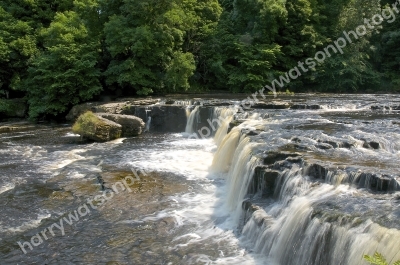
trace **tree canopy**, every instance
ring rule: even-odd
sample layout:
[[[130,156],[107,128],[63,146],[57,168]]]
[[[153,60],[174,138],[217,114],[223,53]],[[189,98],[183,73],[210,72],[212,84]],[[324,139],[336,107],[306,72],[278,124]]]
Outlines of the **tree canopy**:
[[[358,0],[144,0],[3,0],[0,5],[0,97],[24,95],[30,104],[29,113],[33,119],[64,114],[71,106],[103,94],[130,95],[144,95],[194,91],[222,90],[232,92],[254,92],[282,76],[295,73],[292,69],[300,67],[299,63],[311,58],[316,64],[310,71],[296,69],[296,78],[276,88],[302,92],[314,91],[331,92],[381,91],[400,92],[400,44],[399,13],[388,14],[388,9],[393,3],[388,0],[362,1]],[[384,21],[344,47],[342,53],[336,53],[321,60],[314,60],[316,53],[331,45],[346,32],[354,31],[377,13]]]

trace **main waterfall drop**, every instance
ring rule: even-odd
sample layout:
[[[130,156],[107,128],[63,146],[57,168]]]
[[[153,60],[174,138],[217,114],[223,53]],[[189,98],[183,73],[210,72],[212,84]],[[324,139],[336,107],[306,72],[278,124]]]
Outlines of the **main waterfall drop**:
[[[267,150],[271,152],[283,144],[288,143],[285,131],[280,129],[269,134],[263,133],[261,138],[256,132],[247,137],[248,127],[261,129],[265,125],[255,126],[256,122],[252,120],[235,127],[227,135],[222,125],[215,136],[215,141],[218,145],[211,168],[211,172],[222,173],[226,181],[225,204],[232,214],[231,219],[236,222],[242,243],[256,253],[272,259],[272,264],[285,265],[324,265],[328,264],[361,265],[367,264],[362,260],[363,254],[372,254],[376,251],[381,253],[390,261],[400,260],[400,248],[397,242],[400,235],[399,227],[386,227],[379,224],[373,212],[370,217],[354,214],[351,209],[365,208],[365,211],[374,211],[376,201],[373,194],[365,190],[359,190],[353,186],[360,182],[360,171],[356,174],[337,171],[321,171],[325,176],[325,183],[313,178],[321,173],[313,173],[314,168],[307,165],[303,159],[295,158],[300,155],[293,152],[294,158],[285,153],[273,155],[277,159],[268,163],[276,163],[262,167],[263,161],[269,161]],[[255,169],[258,167],[266,172],[263,178],[256,180]],[[268,194],[259,188],[270,184],[275,177],[274,184]],[[372,185],[367,177],[363,184],[366,188]],[[392,219],[400,215],[400,209],[392,213]],[[256,191],[250,192],[250,186],[256,186]],[[272,147],[262,139],[270,139]],[[386,208],[397,209],[385,204]],[[394,187],[398,185],[394,179]]]

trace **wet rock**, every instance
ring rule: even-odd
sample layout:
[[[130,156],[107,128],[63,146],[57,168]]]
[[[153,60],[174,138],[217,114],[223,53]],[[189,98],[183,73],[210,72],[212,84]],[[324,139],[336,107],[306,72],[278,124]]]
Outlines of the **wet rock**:
[[[386,192],[399,191],[400,189],[400,185],[393,176],[391,176],[384,174],[371,173],[367,172],[362,172],[364,173],[358,174],[358,178],[353,181],[361,188],[367,188],[374,191],[382,192]]]
[[[249,185],[248,190],[248,194],[255,194],[259,192],[261,192],[263,198],[269,197],[273,195],[274,190],[276,182],[280,174],[280,172],[276,170],[273,170],[266,166],[257,166],[255,169],[253,178]]]
[[[318,164],[312,164],[308,166],[308,170],[305,172],[307,176],[313,177],[319,179],[325,179],[327,174],[329,170],[328,168],[322,165]]]
[[[260,131],[247,129],[242,129],[241,134],[243,134],[249,136],[255,136],[260,134]]]
[[[295,104],[291,106],[290,109],[294,109],[299,110],[304,109],[311,110],[309,109],[313,110],[316,110],[321,109],[323,108],[319,105],[315,105],[299,104]]]
[[[390,110],[390,106],[377,105],[373,105],[372,107],[371,105],[371,110]]]
[[[120,114],[123,110],[131,106],[131,103],[128,101],[124,102],[113,102],[99,105],[95,107],[95,112],[98,113],[99,113]]]
[[[324,150],[332,149],[334,147],[328,144],[319,144],[315,146],[318,148]]]
[[[375,141],[368,141],[364,139],[361,139],[364,141],[363,146],[364,148],[369,149],[376,149],[374,150],[380,149],[380,143],[379,143]]]
[[[97,115],[104,118],[108,120],[110,120],[122,126],[122,132],[121,137],[129,137],[136,136],[141,134],[145,126],[145,124],[142,119],[139,118],[134,116],[117,114],[97,113]]]
[[[238,126],[244,122],[243,120],[232,120],[234,121],[230,122],[228,130],[228,134],[234,127]]]
[[[182,106],[170,105],[155,105],[157,106],[145,107],[136,107],[124,110],[122,114],[134,115],[140,118],[144,121],[147,122],[150,116],[151,117],[150,132],[184,132],[185,130],[187,120],[186,113],[186,107]]]
[[[348,142],[342,142],[328,141],[324,141],[318,140],[318,142],[322,143],[321,145],[317,146],[318,148],[323,149],[340,148],[344,148],[351,149],[349,148],[354,147],[354,145]]]
[[[374,149],[380,149],[380,144],[378,142],[372,141],[368,143],[370,144],[369,145]]]
[[[116,139],[121,137],[122,131],[122,126],[114,122],[104,118],[96,115],[91,112],[87,112],[79,116],[72,129],[74,133],[81,135],[84,138],[100,142],[104,142]]]
[[[278,161],[284,160],[290,157],[299,157],[300,155],[299,153],[287,152],[280,152],[270,151],[268,152],[264,152],[263,157],[263,161],[265,165],[269,165],[273,164]]]
[[[253,213],[258,210],[262,209],[262,208],[256,205],[254,205],[251,201],[245,200],[247,201],[243,201],[242,206],[243,210],[247,211],[252,214]]]
[[[165,104],[170,105],[174,104],[176,102],[173,100],[167,100],[166,99]]]
[[[290,107],[289,103],[285,102],[258,102],[253,105],[252,108],[257,109],[287,109]]]
[[[295,137],[290,140],[293,142],[300,143],[301,141],[301,139],[296,137]]]

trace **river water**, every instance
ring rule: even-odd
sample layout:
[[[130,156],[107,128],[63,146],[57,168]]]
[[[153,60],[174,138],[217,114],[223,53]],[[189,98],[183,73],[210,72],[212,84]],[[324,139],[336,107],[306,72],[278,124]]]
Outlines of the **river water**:
[[[236,114],[232,108],[215,107],[213,119],[220,116],[228,122],[221,125],[214,138],[202,139],[188,139],[188,133],[195,131],[194,113],[189,111],[186,132],[176,134],[148,132],[137,138],[120,139],[105,143],[82,142],[79,136],[72,134],[69,125],[42,126],[24,131],[0,134],[0,264],[259,264],[275,265],[366,264],[361,256],[379,251],[392,261],[400,259],[400,193],[397,189],[400,181],[400,115],[396,108],[400,103],[400,96],[297,95],[282,100],[310,106],[319,105],[318,109],[253,110]],[[301,161],[290,160],[272,167],[279,173],[275,185],[268,194],[263,190],[249,191],[257,167],[264,165],[268,152],[292,153],[301,156]],[[354,180],[366,172],[390,179],[389,187],[378,189],[367,181],[362,184]],[[138,180],[128,189],[113,192],[112,185],[121,181],[138,171]],[[87,200],[108,192],[114,196],[100,204],[96,203],[82,214],[81,206],[87,204]],[[328,168],[325,178],[316,178],[309,169],[317,163]],[[233,119],[243,122],[228,133],[228,125]],[[45,230],[54,224],[59,224],[63,222],[63,231],[53,226],[54,235]],[[253,211],[243,211],[243,200],[251,203]],[[30,242],[32,249],[25,245],[26,255],[18,243]],[[77,210],[81,215],[75,221],[68,217]]]

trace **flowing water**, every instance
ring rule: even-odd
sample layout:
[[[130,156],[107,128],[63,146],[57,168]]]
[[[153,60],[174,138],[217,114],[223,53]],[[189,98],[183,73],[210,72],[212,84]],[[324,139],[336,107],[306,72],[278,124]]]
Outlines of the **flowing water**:
[[[363,255],[379,251],[392,261],[400,259],[400,194],[398,190],[400,178],[399,162],[400,154],[400,114],[395,108],[400,105],[400,97],[394,96],[302,95],[283,99],[296,104],[319,105],[320,109],[282,110],[252,110],[244,113],[235,108],[215,107],[211,118],[220,118],[220,123],[213,139],[188,139],[198,119],[199,107],[187,109],[187,129],[181,134],[147,132],[140,137],[121,139],[105,143],[82,142],[79,136],[72,134],[69,125],[43,126],[25,131],[0,134],[0,264],[260,264],[273,265],[338,264],[349,265],[366,264],[362,259]],[[259,167],[276,172],[276,182],[269,190],[257,188],[253,189],[255,173]],[[138,179],[130,188],[114,193],[111,187],[138,172]],[[88,200],[106,193],[113,196],[101,204],[96,203],[82,214],[82,205],[87,205]],[[268,161],[270,152],[290,154],[299,158]],[[54,227],[54,233],[41,233],[54,224],[60,224],[60,220],[65,220],[63,230]],[[388,185],[374,184],[373,174],[389,179]],[[315,173],[315,164],[324,165],[324,179]],[[17,243],[31,242],[32,250],[25,246],[26,255]],[[69,214],[78,211],[77,220],[71,219]],[[238,121],[239,126],[230,129],[231,121]]]

